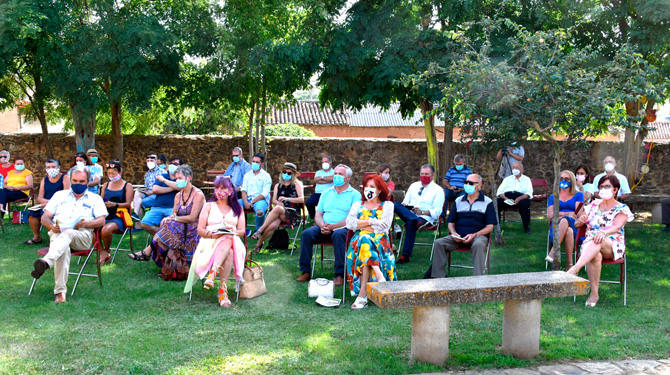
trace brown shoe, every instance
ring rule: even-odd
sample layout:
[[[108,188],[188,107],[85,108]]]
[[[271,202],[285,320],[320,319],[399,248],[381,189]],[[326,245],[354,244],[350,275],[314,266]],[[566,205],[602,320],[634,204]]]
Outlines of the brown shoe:
[[[311,274],[307,272],[303,272],[296,280],[298,282],[306,282],[310,280],[311,278]]]
[[[58,293],[60,294],[56,294],[55,297],[54,302],[57,304],[61,303],[65,303],[66,302],[66,298],[65,293]]]
[[[343,277],[341,276],[336,276],[333,281],[334,282],[334,286],[339,286],[343,285],[344,281]]]

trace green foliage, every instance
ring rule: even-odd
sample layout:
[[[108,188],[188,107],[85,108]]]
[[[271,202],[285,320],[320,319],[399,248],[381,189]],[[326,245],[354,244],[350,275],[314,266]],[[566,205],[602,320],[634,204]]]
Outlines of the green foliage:
[[[311,129],[306,129],[298,125],[292,124],[280,124],[276,125],[266,126],[265,131],[266,136],[273,136],[296,137],[316,137],[315,133]]]

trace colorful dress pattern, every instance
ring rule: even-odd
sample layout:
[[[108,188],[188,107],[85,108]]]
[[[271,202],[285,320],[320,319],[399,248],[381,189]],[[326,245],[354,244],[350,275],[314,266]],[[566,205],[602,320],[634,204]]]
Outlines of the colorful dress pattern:
[[[601,230],[605,230],[613,226],[616,216],[622,213],[627,216],[627,222],[633,221],[634,216],[627,205],[619,203],[607,211],[602,211],[599,206],[602,200],[597,199],[585,207],[587,218],[587,222],[588,228],[584,242],[592,241],[594,236]],[[625,244],[624,229],[623,227],[616,233],[608,236],[612,243],[614,261],[622,258],[625,252]]]
[[[395,265],[395,257],[392,250],[392,246],[387,233],[376,233],[363,230],[357,230],[351,238],[349,247],[345,258],[346,262],[347,280],[352,295],[357,295],[360,290],[360,278],[362,274],[361,268],[364,266],[379,266],[387,281],[392,281],[397,280]],[[367,220],[371,218],[381,219],[382,215],[382,205],[375,209],[370,210],[361,205],[358,214],[358,220]],[[370,276],[370,282],[377,282],[376,276],[371,271]]]

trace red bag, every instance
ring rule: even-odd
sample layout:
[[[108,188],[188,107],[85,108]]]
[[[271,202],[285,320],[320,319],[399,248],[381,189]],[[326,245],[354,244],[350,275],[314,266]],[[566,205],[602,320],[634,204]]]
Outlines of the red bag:
[[[28,211],[16,211],[12,212],[12,224],[24,224],[28,223]]]

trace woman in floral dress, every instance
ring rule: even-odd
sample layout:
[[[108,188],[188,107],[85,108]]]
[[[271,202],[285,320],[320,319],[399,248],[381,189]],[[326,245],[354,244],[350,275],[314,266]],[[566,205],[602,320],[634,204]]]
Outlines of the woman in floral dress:
[[[620,187],[620,183],[616,176],[606,176],[600,179],[598,187],[600,199],[595,200],[585,207],[585,213],[574,223],[578,227],[587,224],[586,236],[581,249],[581,254],[574,266],[566,272],[577,275],[581,268],[588,264],[587,271],[591,286],[591,293],[586,302],[586,307],[595,307],[599,298],[598,291],[603,258],[617,260],[623,257],[625,253],[624,225],[628,222],[633,220],[634,217],[628,206],[615,200]]]
[[[367,304],[367,291],[366,286],[368,281],[379,282],[396,280],[395,259],[388,233],[393,221],[393,203],[389,201],[389,189],[380,175],[369,175],[362,180],[364,188],[362,201],[353,204],[346,220],[346,228],[356,231],[351,239],[345,258],[347,275],[346,280],[353,295],[359,294],[352,306],[352,309],[363,309]]]

